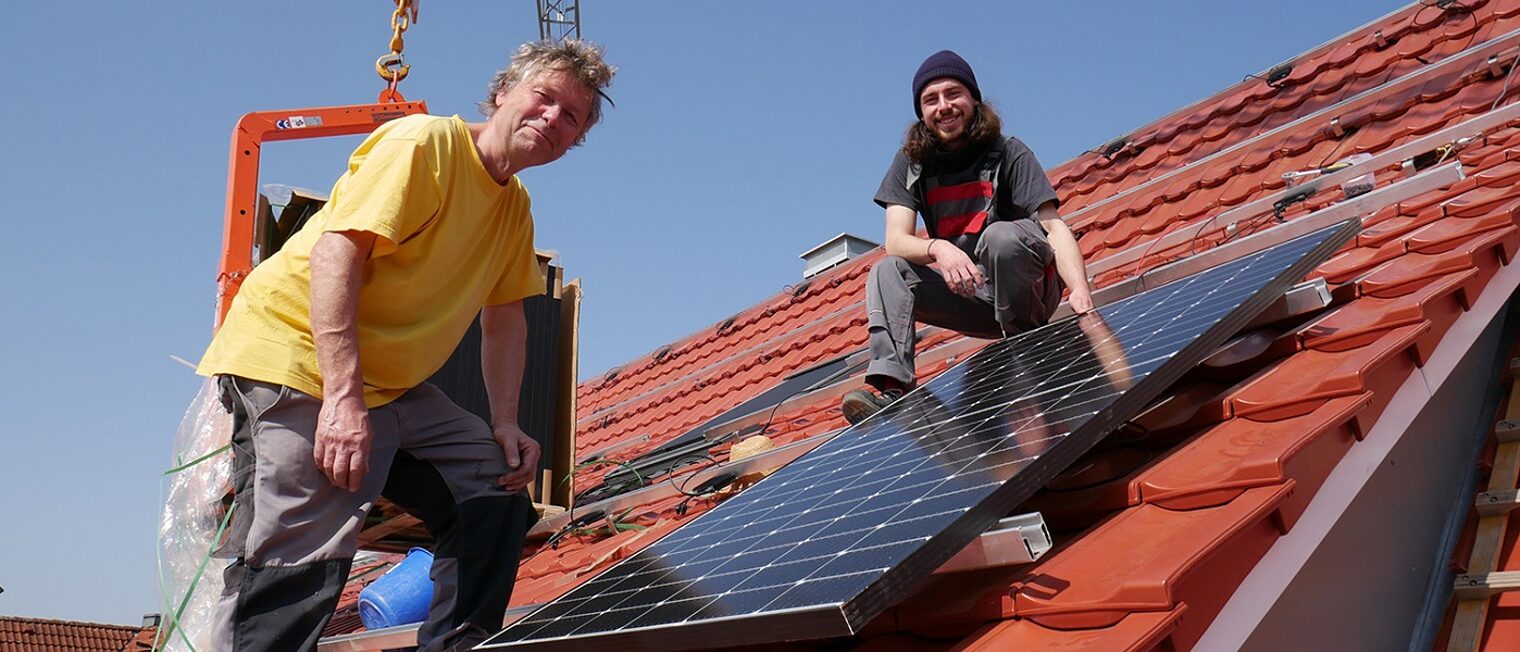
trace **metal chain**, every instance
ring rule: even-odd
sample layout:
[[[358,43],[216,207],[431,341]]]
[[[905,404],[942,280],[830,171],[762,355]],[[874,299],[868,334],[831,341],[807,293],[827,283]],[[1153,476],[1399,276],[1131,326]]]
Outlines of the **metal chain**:
[[[391,25],[393,29],[393,36],[390,42],[390,52],[400,55],[404,47],[403,34],[416,19],[416,7],[413,0],[396,0],[397,6],[393,13],[391,20]]]
[[[381,93],[380,100],[385,101],[402,101],[396,85],[408,75],[410,66],[404,62],[403,54],[404,42],[403,35],[410,26],[417,21],[418,15],[417,0],[395,0],[396,6],[390,21],[393,32],[389,46],[390,51],[377,59],[375,65],[376,72],[388,85],[386,90]]]

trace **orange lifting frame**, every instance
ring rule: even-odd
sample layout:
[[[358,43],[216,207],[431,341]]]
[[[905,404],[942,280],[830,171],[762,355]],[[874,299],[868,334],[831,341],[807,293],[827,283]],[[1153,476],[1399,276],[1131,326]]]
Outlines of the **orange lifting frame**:
[[[261,149],[264,142],[363,134],[369,133],[385,122],[408,115],[427,112],[425,101],[407,102],[400,102],[256,112],[246,114],[238,122],[233,132],[229,162],[227,202],[222,250],[217,279],[218,289],[215,326],[220,326],[243,280],[252,269]]]

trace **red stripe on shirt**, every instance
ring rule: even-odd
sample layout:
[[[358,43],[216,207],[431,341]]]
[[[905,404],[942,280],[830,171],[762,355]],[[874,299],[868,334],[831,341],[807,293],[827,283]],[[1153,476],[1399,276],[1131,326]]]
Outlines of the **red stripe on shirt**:
[[[989,198],[993,196],[993,187],[991,183],[986,181],[979,181],[947,186],[942,186],[931,189],[926,192],[926,201],[931,204],[947,201],[963,200],[978,197]]]
[[[943,238],[950,238],[969,233],[978,233],[983,229],[987,215],[987,211],[977,211],[979,212],[941,218],[936,221],[935,226],[936,236]]]

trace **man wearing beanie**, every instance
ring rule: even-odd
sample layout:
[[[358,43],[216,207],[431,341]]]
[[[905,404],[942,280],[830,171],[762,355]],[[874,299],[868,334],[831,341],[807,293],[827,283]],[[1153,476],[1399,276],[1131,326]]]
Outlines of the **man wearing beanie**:
[[[1033,152],[1018,139],[1002,135],[1000,118],[983,99],[972,68],[957,54],[946,49],[927,57],[911,81],[916,122],[912,124],[874,199],[886,212],[885,257],[872,268],[867,284],[870,363],[865,380],[873,389],[853,390],[842,399],[846,419],[855,424],[892,402],[916,384],[914,322],[920,321],[981,338],[1000,338],[1045,324],[1061,300],[1063,284],[1070,289],[1069,304],[1079,314],[1093,308],[1082,255],[1072,233],[1057,211],[1059,200]],[[926,237],[916,235],[916,215],[923,215]]]

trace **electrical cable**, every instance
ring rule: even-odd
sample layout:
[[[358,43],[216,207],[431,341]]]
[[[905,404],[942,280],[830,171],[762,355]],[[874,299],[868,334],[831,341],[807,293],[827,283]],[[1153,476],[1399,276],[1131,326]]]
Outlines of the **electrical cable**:
[[[1469,16],[1473,22],[1473,29],[1468,40],[1457,52],[1461,52],[1471,46],[1477,34],[1477,18],[1471,7],[1458,0],[1452,0],[1444,2],[1440,0],[1419,0],[1422,7],[1411,19],[1411,24],[1419,27],[1419,16],[1424,13],[1425,9],[1433,8],[1445,14],[1449,10],[1461,11]],[[1417,55],[1413,59],[1424,65],[1431,65],[1433,61],[1428,61],[1421,56]]]
[[[695,474],[707,469],[721,465],[715,458],[705,453],[694,453],[677,458],[666,470],[667,480],[671,486],[684,496],[691,496],[696,495],[686,491],[684,483],[689,481]],[[681,476],[675,475],[675,470],[680,462],[690,458],[697,458],[704,459],[709,463],[697,469],[691,475]],[[686,477],[681,483],[677,482],[678,477]]]
[[[1520,57],[1511,63],[1510,71],[1506,74],[1504,83],[1498,96],[1490,108],[1490,112],[1494,110],[1503,102],[1508,92],[1508,89],[1517,68],[1520,68]]]
[[[688,491],[682,486],[677,489],[686,496],[675,508],[676,515],[681,516],[685,514],[692,499],[706,497],[716,492],[731,483],[739,477],[738,472],[730,471],[712,476],[698,485],[694,491]]]
[[[570,483],[572,494],[574,490],[574,484],[573,479],[577,472],[586,468],[590,468],[601,465],[610,464],[621,466],[627,469],[634,477],[638,486],[642,487],[645,483],[645,479],[632,464],[625,461],[608,458],[602,458],[581,463],[572,468],[570,472],[566,477],[561,479],[560,484]],[[574,500],[567,512],[568,516],[574,520]],[[575,495],[578,498],[585,493]]]

